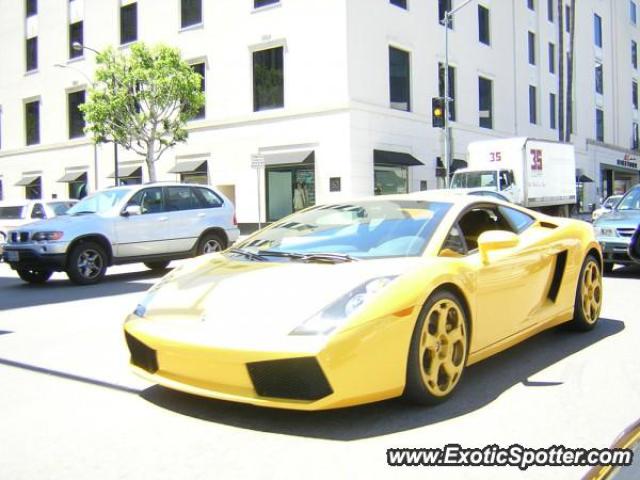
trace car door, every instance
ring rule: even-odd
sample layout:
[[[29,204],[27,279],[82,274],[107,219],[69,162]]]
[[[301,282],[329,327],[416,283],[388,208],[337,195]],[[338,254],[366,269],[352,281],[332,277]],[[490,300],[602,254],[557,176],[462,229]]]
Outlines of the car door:
[[[199,225],[206,214],[201,209],[200,199],[196,196],[192,187],[184,185],[179,186],[171,186],[165,187],[165,202],[171,235],[168,242],[172,251],[185,252],[191,249],[195,244],[203,230]]]
[[[476,306],[476,326],[473,330],[473,348],[476,352],[527,328],[538,310],[544,302],[551,274],[552,258],[547,255],[540,235],[536,235],[531,229],[534,223],[534,218],[519,211],[493,205],[476,207],[465,212],[458,223],[470,252],[468,260],[476,272],[477,287]],[[484,264],[477,249],[477,241],[480,234],[490,230],[504,230],[514,232],[519,238],[519,243],[514,247],[491,252],[488,264]]]
[[[117,257],[136,257],[172,253],[166,242],[169,235],[168,215],[164,208],[162,187],[148,187],[140,190],[132,196],[125,206],[140,206],[141,215],[121,215],[115,219],[116,249]]]

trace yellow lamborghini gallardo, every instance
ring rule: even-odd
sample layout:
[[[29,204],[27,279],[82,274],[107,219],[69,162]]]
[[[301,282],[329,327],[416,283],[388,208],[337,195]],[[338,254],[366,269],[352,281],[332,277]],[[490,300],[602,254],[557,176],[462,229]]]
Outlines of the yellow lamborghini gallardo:
[[[175,269],[153,286],[124,324],[133,370],[147,379],[173,389],[209,397],[270,407],[310,410],[342,407],[401,396],[421,404],[434,404],[449,398],[461,381],[465,367],[505,349],[545,329],[568,321],[577,330],[590,330],[596,325],[602,304],[602,255],[591,226],[581,221],[551,217],[490,198],[423,191],[415,194],[377,197],[311,207],[283,219],[225,251],[198,257]]]

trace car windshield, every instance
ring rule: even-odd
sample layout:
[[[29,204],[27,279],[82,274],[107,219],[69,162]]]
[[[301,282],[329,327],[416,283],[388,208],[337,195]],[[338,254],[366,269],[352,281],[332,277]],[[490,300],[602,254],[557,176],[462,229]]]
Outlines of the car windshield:
[[[453,176],[451,188],[477,188],[496,187],[497,183],[497,171],[487,171],[458,172]]]
[[[47,205],[52,209],[56,216],[65,215],[67,212],[74,204],[73,202],[49,202]]]
[[[24,210],[24,206],[5,206],[0,208],[0,219],[5,220],[14,220],[23,218]]]
[[[101,191],[86,197],[67,211],[67,215],[76,215],[92,213],[102,213],[110,209],[114,206],[119,203],[124,196],[132,190],[125,188],[116,188],[109,190]]]
[[[236,252],[270,256],[283,256],[278,254],[294,253],[303,255],[336,254],[355,259],[364,258],[398,257],[417,256],[421,254],[442,219],[451,206],[450,203],[410,200],[390,200],[386,199],[318,206],[292,215],[278,222],[268,229],[238,245]]]
[[[616,207],[617,210],[640,210],[640,188],[634,188],[628,192],[620,201]]]

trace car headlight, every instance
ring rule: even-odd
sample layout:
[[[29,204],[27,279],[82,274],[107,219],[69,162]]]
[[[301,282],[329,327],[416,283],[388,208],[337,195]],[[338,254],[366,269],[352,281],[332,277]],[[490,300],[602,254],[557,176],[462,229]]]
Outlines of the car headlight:
[[[35,241],[55,241],[60,240],[63,236],[65,232],[57,231],[44,231],[40,232],[33,233],[32,239]]]
[[[598,237],[616,237],[618,236],[617,231],[614,227],[600,226],[595,226],[594,229],[595,235]]]
[[[398,276],[386,276],[376,278],[368,281],[357,287],[304,322],[291,331],[289,335],[327,335],[332,332],[373,298],[393,280]]]

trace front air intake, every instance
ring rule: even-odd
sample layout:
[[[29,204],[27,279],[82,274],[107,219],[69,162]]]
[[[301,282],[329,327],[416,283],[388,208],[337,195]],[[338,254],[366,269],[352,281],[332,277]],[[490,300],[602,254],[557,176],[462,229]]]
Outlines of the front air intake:
[[[125,331],[126,344],[127,343],[131,356],[131,363],[136,366],[152,374],[156,373],[159,369],[157,359],[157,355],[156,351],[152,349]]]

